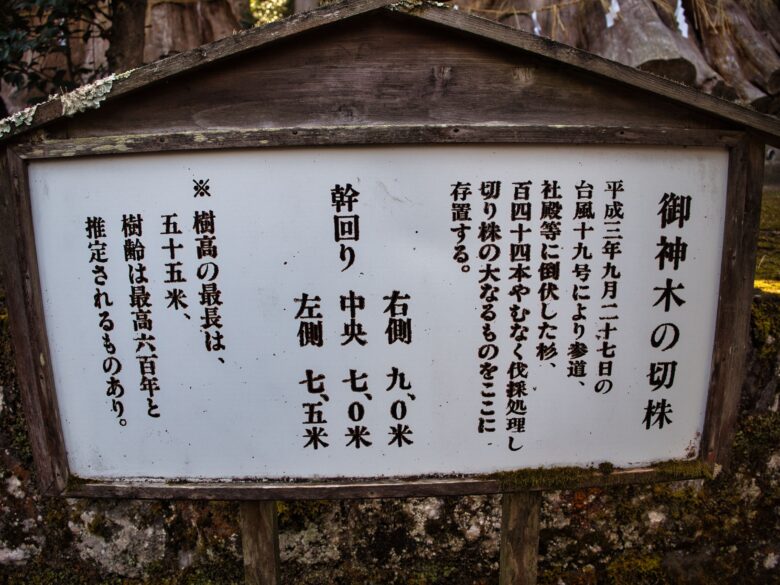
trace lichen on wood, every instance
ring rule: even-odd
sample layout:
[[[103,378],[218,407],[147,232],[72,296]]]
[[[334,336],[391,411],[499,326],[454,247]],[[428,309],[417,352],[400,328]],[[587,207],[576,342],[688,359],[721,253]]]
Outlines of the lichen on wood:
[[[62,105],[62,115],[67,116],[72,116],[79,112],[83,112],[89,109],[97,109],[110,93],[113,87],[115,81],[129,77],[133,70],[118,74],[114,74],[76,89],[59,97]]]
[[[12,115],[0,120],[0,138],[10,133],[15,129],[24,126],[30,126],[34,119],[36,111],[38,107],[36,104]]]
[[[449,6],[445,3],[432,0],[401,0],[398,2],[390,5],[389,9],[393,11],[398,11],[409,12],[426,7],[431,6],[441,8],[448,8]]]

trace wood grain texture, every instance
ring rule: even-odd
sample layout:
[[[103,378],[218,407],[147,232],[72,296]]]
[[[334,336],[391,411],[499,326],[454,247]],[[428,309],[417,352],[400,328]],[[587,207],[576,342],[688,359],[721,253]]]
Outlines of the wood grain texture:
[[[763,179],[764,146],[756,140],[748,139],[732,148],[730,156],[723,257],[721,268],[720,291],[712,365],[712,373],[702,443],[702,459],[708,462],[724,465],[729,463],[731,445],[735,430],[741,391],[745,378],[746,355],[748,350],[751,307]]]
[[[702,478],[706,473],[698,461],[676,463],[674,472],[670,473],[661,468],[646,468],[617,470],[605,475],[596,470],[578,473],[576,478],[563,481],[557,469],[533,470],[533,486],[501,478],[483,477],[369,480],[351,480],[336,478],[307,482],[253,481],[200,482],[189,481],[145,481],[137,480],[95,481],[73,480],[63,495],[70,497],[103,497],[114,498],[159,499],[234,500],[235,501],[390,498],[452,496],[491,494],[519,491],[538,491],[650,483]]]
[[[41,493],[48,495],[59,492],[65,487],[68,477],[68,468],[51,368],[44,319],[30,205],[26,165],[10,148],[0,155],[0,196],[2,200],[2,224],[1,228],[3,269],[2,281],[5,288],[16,367],[16,375],[19,385]]]
[[[536,585],[540,522],[541,492],[520,492],[516,493],[505,493],[502,497],[502,511],[499,585]]]
[[[297,36],[294,42],[281,42],[249,55],[233,58],[177,78],[104,103],[101,107],[51,127],[51,135],[58,138],[117,135],[328,126],[480,124],[538,126],[575,126],[678,129],[695,128],[731,129],[727,123],[702,115],[671,100],[640,92],[630,87],[547,61],[537,56],[476,38],[471,42],[454,41],[449,31],[394,13],[370,14]]]
[[[277,511],[275,501],[250,501],[240,503],[240,520],[246,585],[279,585],[280,569]]]
[[[582,126],[560,126],[556,127],[475,125],[400,126],[349,126],[314,128],[272,128],[257,130],[216,131],[108,136],[46,140],[22,145],[16,150],[23,159],[62,158],[118,154],[221,149],[228,148],[257,148],[287,146],[376,145],[385,144],[468,143],[557,144],[629,144],[691,146],[722,146],[734,144],[742,134],[737,132],[714,130],[691,130],[647,128],[613,128]]]
[[[602,117],[620,112],[625,101],[644,101],[650,109],[669,110],[671,118],[680,107],[691,115],[704,114],[714,117],[716,124],[740,124],[759,132],[763,139],[772,144],[780,143],[780,121],[702,93],[696,90],[546,39],[456,11],[427,5],[409,14],[381,10],[393,0],[351,0],[294,16],[261,28],[245,31],[138,69],[126,78],[116,79],[102,111],[125,96],[173,89],[186,106],[193,107],[193,91],[206,86],[225,109],[233,106],[228,94],[251,94],[264,86],[261,82],[244,84],[213,86],[204,77],[204,67],[219,63],[210,70],[231,70],[231,58],[253,51],[249,61],[280,61],[306,44],[307,32],[317,30],[319,37],[343,29],[345,24],[359,34],[365,27],[365,19],[350,19],[371,12],[373,20],[388,23],[401,19],[400,30],[420,29],[420,21],[438,25],[439,31],[429,29],[412,44],[386,44],[386,49],[403,56],[404,67],[394,72],[395,78],[386,91],[371,95],[371,103],[391,106],[402,98],[411,105],[422,98],[441,97],[464,76],[453,76],[453,65],[448,57],[419,46],[427,37],[439,36],[451,50],[464,43],[453,43],[453,31],[468,34],[473,44],[490,44],[497,55],[510,56],[522,62],[513,73],[516,86],[547,73],[557,73],[559,78],[570,78],[581,83],[566,84],[560,94],[548,94],[552,114],[566,117],[567,110],[554,107],[562,101],[576,108],[579,99],[588,100],[596,86],[608,90],[609,98],[600,102]],[[367,118],[373,112],[361,110],[361,91],[352,96],[354,89],[377,86],[376,77],[385,82],[388,69],[364,67],[372,58],[382,60],[383,55],[374,52],[376,45],[366,44],[372,39],[380,43],[393,35],[393,26],[376,29],[362,46],[345,46],[337,39],[325,55],[309,50],[305,51],[312,61],[321,60],[319,68],[307,67],[299,58],[298,68],[288,66],[276,76],[291,79],[284,93],[265,92],[263,100],[239,100],[235,121],[249,116],[248,125],[269,110],[278,111],[281,100],[308,112],[309,103],[296,101],[295,83],[304,82],[303,92],[325,72],[325,79],[317,88],[330,101],[340,101],[335,112],[343,118]],[[475,107],[489,118],[506,97],[501,75],[496,79],[489,75],[493,69],[478,68],[462,70],[472,75],[474,95],[491,99],[465,102],[465,111]],[[12,131],[11,137],[62,118],[62,100],[55,99],[40,106],[32,124]],[[355,68],[359,75],[340,85],[338,76],[328,83],[329,70],[340,65]],[[408,84],[421,65],[425,65],[428,93],[421,92],[419,83]],[[515,99],[515,113],[533,105],[533,92]],[[254,50],[276,44],[286,47],[286,52]],[[147,97],[145,105],[165,115],[167,107],[157,107]],[[440,110],[432,109],[427,118],[436,120]],[[99,116],[109,124],[114,115]],[[271,121],[265,125],[293,125]],[[212,112],[218,120],[226,115]],[[193,121],[209,123],[208,117]],[[402,75],[408,68],[412,77]]]
[[[332,22],[337,22],[390,4],[395,0],[344,0],[322,8],[301,14],[257,28],[245,30],[214,42],[152,63],[134,70],[131,75],[114,81],[110,95],[106,97],[109,101],[133,92],[148,85],[168,80],[184,72],[195,72],[201,67],[250,50],[259,48],[271,43]],[[0,143],[10,138],[41,127],[55,120],[63,119],[61,98],[55,98],[39,106],[37,110],[32,124],[13,129]]]

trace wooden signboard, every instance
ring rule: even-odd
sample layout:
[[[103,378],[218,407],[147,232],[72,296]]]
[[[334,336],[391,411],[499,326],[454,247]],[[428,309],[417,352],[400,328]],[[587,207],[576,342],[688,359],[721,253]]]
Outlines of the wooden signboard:
[[[745,359],[764,144],[780,142],[780,122],[688,88],[448,9],[424,6],[408,13],[376,0],[339,4],[177,56],[58,99],[6,122],[2,171],[5,277],[18,364],[39,478],[46,493],[83,496],[256,500],[492,493],[695,477],[728,459]],[[519,508],[506,499],[505,529],[508,536],[538,523],[538,495]],[[246,516],[273,525],[273,514],[261,507]]]
[[[157,478],[168,480],[363,478],[483,474],[525,467],[611,464],[633,468],[671,459],[692,460],[698,455],[711,372],[726,203],[728,154],[725,148],[611,147],[555,147],[512,145],[426,145],[246,150],[33,162],[29,168],[31,205],[51,363],[71,473],[83,479]]]

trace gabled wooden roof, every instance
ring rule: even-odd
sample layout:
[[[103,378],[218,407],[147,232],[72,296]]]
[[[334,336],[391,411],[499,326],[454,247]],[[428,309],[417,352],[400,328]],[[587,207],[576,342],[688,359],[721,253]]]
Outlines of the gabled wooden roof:
[[[417,19],[534,55],[602,79],[608,80],[676,102],[695,111],[712,116],[754,132],[767,143],[780,146],[780,119],[766,115],[704,93],[695,89],[556,42],[452,9],[445,5],[427,1],[359,0],[346,0],[313,11],[304,13],[261,27],[240,32],[212,43],[161,60],[120,75],[113,75],[92,85],[55,98],[4,121],[11,126],[0,142],[85,110],[162,81],[243,53],[249,52],[283,39],[371,12],[386,10],[402,11],[410,18]]]

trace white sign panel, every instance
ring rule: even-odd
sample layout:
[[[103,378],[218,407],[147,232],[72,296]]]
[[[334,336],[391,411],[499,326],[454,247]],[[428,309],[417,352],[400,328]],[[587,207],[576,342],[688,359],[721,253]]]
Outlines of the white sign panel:
[[[275,149],[123,156],[35,162],[29,165],[34,225],[54,377],[70,467],[78,477],[261,478],[370,477],[482,473],[524,467],[610,463],[628,467],[697,455],[710,375],[718,296],[727,173],[726,149],[440,145],[436,146]]]

